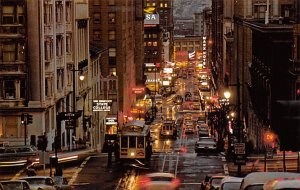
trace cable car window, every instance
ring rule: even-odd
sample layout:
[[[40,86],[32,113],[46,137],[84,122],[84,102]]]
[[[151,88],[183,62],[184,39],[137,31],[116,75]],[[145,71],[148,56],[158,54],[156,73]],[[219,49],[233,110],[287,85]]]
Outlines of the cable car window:
[[[129,139],[129,148],[136,148],[136,137],[134,136],[130,136]]]
[[[121,148],[128,148],[128,136],[122,136],[121,139]]]
[[[144,137],[137,137],[138,147],[139,148],[144,148]]]

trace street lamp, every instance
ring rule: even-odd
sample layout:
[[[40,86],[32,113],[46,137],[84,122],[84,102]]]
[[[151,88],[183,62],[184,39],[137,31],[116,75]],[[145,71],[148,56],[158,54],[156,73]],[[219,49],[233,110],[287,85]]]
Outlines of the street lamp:
[[[80,72],[80,76],[79,78],[82,82],[84,79],[83,70],[81,69],[75,69],[75,67],[74,65],[72,70],[71,70],[73,73],[73,114],[75,114],[76,110],[76,78],[75,76],[76,72]],[[74,134],[76,137],[76,132],[77,120],[75,117],[73,122],[74,124]],[[71,140],[70,143],[72,144]]]
[[[225,91],[224,93],[224,97],[227,99],[229,99],[231,97],[231,93],[229,91]]]

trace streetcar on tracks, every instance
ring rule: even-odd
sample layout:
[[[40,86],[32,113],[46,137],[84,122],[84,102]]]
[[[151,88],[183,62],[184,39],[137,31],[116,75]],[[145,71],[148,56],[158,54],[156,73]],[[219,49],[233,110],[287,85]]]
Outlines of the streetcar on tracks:
[[[120,157],[120,162],[138,159],[139,160],[150,160],[152,152],[152,148],[150,140],[150,126],[145,124],[145,121],[139,120],[135,120],[131,122],[129,122],[124,126],[122,128],[119,133],[118,138],[119,136]]]
[[[176,138],[177,136],[177,131],[176,127],[175,122],[174,120],[166,119],[168,120],[164,120],[162,126],[160,135],[162,136],[160,137],[169,137]]]

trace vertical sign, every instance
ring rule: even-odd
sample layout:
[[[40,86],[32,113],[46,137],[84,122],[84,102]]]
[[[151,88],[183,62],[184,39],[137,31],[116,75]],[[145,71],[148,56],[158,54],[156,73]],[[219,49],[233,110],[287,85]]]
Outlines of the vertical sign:
[[[205,36],[203,36],[202,45],[202,62],[204,69],[206,67],[207,61],[207,37]]]

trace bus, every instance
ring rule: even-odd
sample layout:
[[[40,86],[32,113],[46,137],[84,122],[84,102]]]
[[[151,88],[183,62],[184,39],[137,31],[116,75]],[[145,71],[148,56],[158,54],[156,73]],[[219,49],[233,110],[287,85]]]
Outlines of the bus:
[[[150,126],[145,124],[145,121],[139,120],[135,120],[130,122],[129,122],[124,126],[122,128],[119,133],[120,153],[120,161],[140,159],[143,160],[150,160],[152,152],[152,148],[150,140]]]

